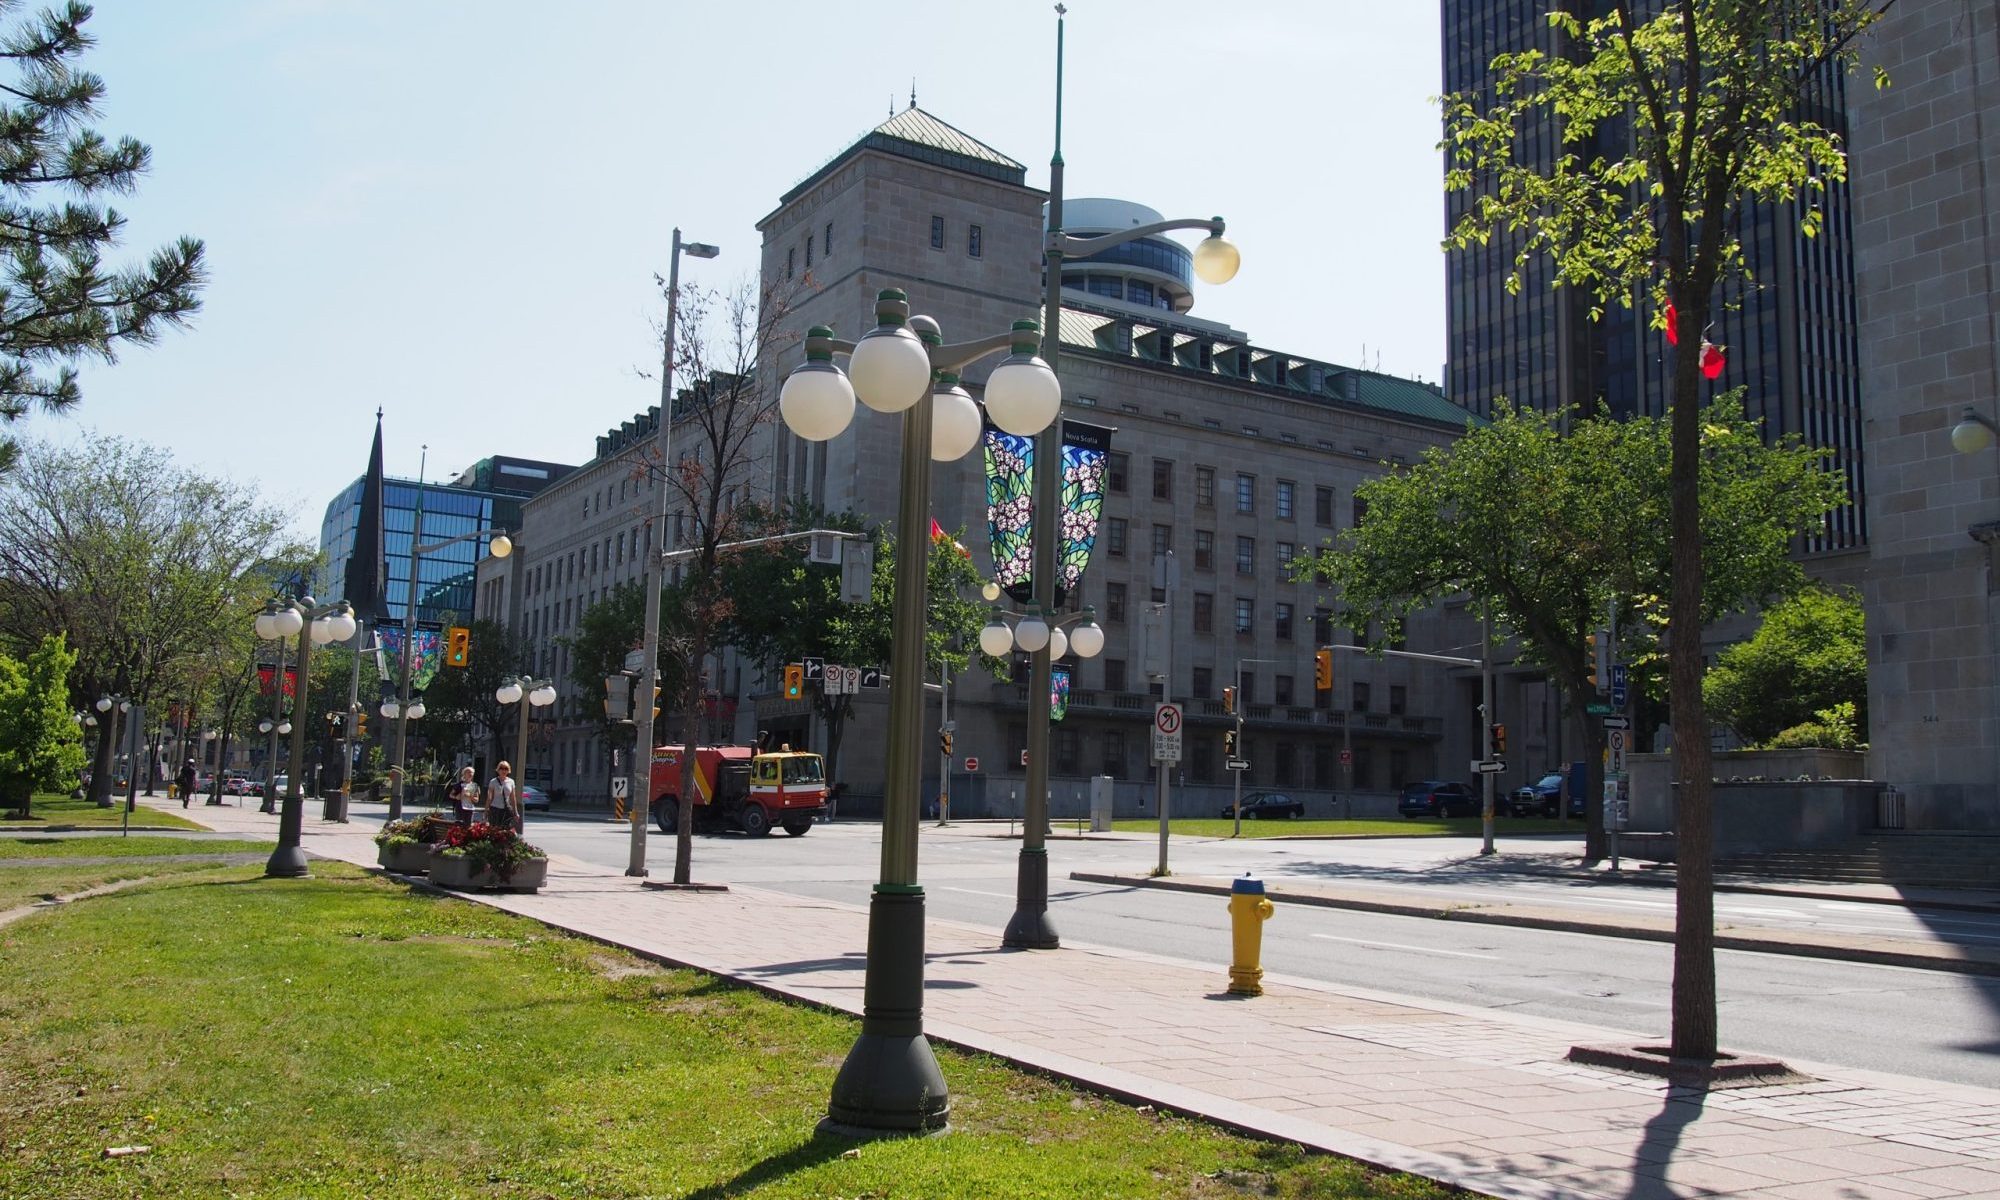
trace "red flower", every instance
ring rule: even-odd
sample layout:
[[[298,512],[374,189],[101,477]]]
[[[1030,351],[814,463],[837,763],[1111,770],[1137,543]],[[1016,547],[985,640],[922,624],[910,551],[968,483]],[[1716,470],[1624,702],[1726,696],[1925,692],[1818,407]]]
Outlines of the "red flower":
[[[1701,347],[1699,364],[1702,374],[1711,381],[1719,378],[1726,366],[1726,359],[1722,348],[1704,339]]]

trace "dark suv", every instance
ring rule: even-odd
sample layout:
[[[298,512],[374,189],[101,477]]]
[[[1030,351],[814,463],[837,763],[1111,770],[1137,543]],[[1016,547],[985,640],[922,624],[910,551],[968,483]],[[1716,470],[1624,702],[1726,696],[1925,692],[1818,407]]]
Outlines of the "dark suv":
[[[1480,814],[1482,802],[1468,785],[1451,781],[1428,780],[1409,783],[1403,787],[1398,804],[1398,812],[1407,818],[1468,816]]]
[[[1555,817],[1559,815],[1559,799],[1564,787],[1564,776],[1557,772],[1549,772],[1534,783],[1519,788],[1508,797],[1507,807],[1513,816],[1538,816]]]

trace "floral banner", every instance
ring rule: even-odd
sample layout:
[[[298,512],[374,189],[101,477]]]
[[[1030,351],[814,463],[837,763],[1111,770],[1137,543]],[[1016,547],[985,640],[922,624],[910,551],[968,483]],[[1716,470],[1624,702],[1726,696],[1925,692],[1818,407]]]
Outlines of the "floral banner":
[[[410,667],[410,688],[413,694],[422,692],[436,675],[442,663],[442,631],[438,628],[419,625],[414,632],[412,657]],[[401,625],[376,627],[377,641],[386,655],[389,673],[385,678],[392,684],[401,677],[405,629]]]
[[[1012,435],[989,425],[984,430],[990,546],[994,565],[994,579],[1013,600],[1025,604],[1032,598],[1032,561],[1034,438]],[[1077,588],[1092,552],[1104,500],[1105,459],[1112,430],[1079,422],[1063,422],[1061,535],[1055,603],[1059,609]]]
[[[1068,665],[1061,663],[1054,663],[1051,668],[1051,722],[1060,721],[1066,715],[1071,689],[1071,671]]]

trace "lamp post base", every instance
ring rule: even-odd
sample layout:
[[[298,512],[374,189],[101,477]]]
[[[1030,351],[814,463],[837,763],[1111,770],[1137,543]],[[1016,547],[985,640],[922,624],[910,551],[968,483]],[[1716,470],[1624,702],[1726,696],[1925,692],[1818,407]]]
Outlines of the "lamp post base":
[[[1023,848],[1020,854],[1017,879],[1017,908],[1003,934],[1003,946],[1020,949],[1054,949],[1060,947],[1060,940],[1048,913],[1048,860],[1046,847]]]
[[[290,845],[280,844],[267,862],[265,876],[280,878],[299,878],[309,875],[308,861],[301,848],[297,844]]]
[[[924,961],[924,898],[921,888],[878,885],[871,900],[863,1029],[835,1078],[823,1131],[860,1138],[941,1130],[949,1119],[950,1093],[922,1028]]]

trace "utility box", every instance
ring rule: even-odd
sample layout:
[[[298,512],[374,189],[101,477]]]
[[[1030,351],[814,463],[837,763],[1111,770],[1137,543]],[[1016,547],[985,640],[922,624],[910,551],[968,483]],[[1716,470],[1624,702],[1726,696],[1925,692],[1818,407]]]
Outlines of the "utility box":
[[[844,551],[840,560],[841,572],[841,600],[847,604],[864,604],[872,595],[874,553],[872,544],[862,539],[835,543]]]
[[[1090,782],[1090,828],[1092,832],[1107,832],[1111,830],[1113,815],[1114,781],[1110,775],[1093,776]]]

